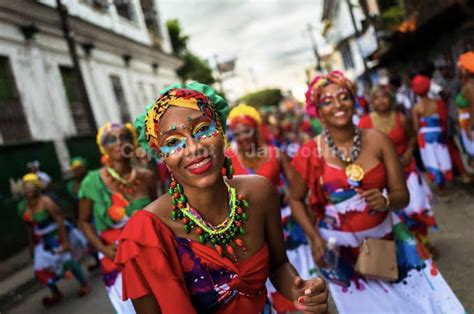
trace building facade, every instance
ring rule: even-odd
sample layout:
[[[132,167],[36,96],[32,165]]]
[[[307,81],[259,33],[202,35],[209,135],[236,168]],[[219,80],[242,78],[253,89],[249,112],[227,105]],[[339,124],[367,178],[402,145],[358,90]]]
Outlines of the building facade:
[[[156,0],[61,0],[62,4],[68,9],[70,33],[74,38],[90,109],[84,100],[64,34],[56,0],[17,0],[0,2],[0,109],[0,144],[9,145],[24,141],[53,141],[63,171],[67,170],[69,155],[65,139],[77,136],[95,136],[95,126],[102,126],[106,121],[130,122],[157,96],[160,89],[171,83],[177,82],[176,70],[182,62],[165,51],[166,44],[158,13]],[[88,110],[93,112],[93,122],[89,120]]]

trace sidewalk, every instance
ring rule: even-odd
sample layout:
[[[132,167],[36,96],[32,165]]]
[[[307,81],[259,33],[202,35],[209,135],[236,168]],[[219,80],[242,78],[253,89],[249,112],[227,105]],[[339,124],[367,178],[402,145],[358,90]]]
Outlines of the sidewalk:
[[[0,312],[2,312],[8,307],[22,299],[22,295],[30,293],[40,288],[40,286],[35,279],[33,269],[33,263],[31,259],[27,247],[15,255],[0,263]]]

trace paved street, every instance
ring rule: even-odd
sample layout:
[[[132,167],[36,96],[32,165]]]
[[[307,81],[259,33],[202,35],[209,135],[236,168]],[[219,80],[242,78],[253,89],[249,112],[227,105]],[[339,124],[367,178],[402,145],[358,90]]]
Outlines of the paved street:
[[[472,281],[474,277],[473,267],[474,263],[474,229],[471,224],[474,219],[474,193],[472,189],[469,191],[458,187],[452,194],[452,202],[447,204],[436,204],[435,208],[440,230],[432,237],[441,254],[437,262],[442,273],[465,307],[468,313],[472,313],[474,309],[474,295],[472,287]],[[17,306],[9,310],[8,313],[16,314],[31,313],[46,313],[50,314],[63,313],[73,314],[92,313],[114,313],[108,301],[100,276],[96,274],[92,278],[93,292],[88,297],[81,299],[77,297],[77,285],[71,281],[63,281],[60,286],[65,295],[64,301],[54,307],[47,310],[43,308],[40,301],[46,295],[47,291],[42,289],[24,298]]]

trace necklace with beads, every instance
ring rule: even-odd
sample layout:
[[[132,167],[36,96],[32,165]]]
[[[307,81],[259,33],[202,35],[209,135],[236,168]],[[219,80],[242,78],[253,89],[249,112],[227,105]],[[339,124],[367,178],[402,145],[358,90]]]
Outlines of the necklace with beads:
[[[134,169],[131,170],[130,175],[128,179],[123,178],[116,170],[111,167],[106,167],[106,173],[108,177],[109,178],[113,181],[116,186],[121,192],[125,192],[129,194],[134,192],[141,183],[140,179],[136,178],[136,170]]]
[[[353,145],[349,154],[349,156],[344,156],[344,153],[337,147],[328,130],[326,128],[324,131],[324,138],[329,148],[334,155],[344,163],[346,176],[348,177],[348,182],[351,186],[356,187],[360,186],[365,174],[363,168],[359,165],[355,163],[360,154],[361,150],[361,133],[360,129],[356,128],[354,129],[355,134],[353,140]]]
[[[192,230],[198,237],[198,241],[202,244],[211,243],[219,255],[223,256],[224,250],[236,261],[238,260],[234,250],[238,248],[246,252],[244,241],[239,237],[245,234],[244,222],[248,221],[248,216],[245,210],[249,207],[249,203],[241,195],[237,195],[235,189],[225,181],[229,196],[229,213],[227,218],[221,223],[217,225],[213,225],[206,221],[198,211],[189,205],[186,197],[183,193],[182,185],[172,180],[168,193],[172,198],[173,210],[170,217],[174,220],[179,220],[183,223],[185,232],[189,234]]]

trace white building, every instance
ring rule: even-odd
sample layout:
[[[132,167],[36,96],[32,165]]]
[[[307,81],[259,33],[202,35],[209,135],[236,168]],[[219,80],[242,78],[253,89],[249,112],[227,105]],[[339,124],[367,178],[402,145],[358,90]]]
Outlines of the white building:
[[[331,70],[341,70],[345,72],[348,77],[354,80],[364,73],[364,66],[361,52],[356,39],[356,32],[351,20],[349,5],[347,0],[324,0],[322,20],[325,25],[323,35],[326,39],[328,44],[332,47],[333,52],[324,57],[328,60],[327,64]],[[354,17],[359,30],[362,29],[361,21],[365,18],[363,11],[358,5],[354,5],[358,2],[352,0]]]
[[[76,78],[72,69],[72,61],[63,33],[55,0],[0,0],[0,143],[10,143],[22,140],[53,140],[64,170],[69,156],[63,138],[77,135],[93,133],[93,127],[87,118],[87,109],[81,99]],[[100,126],[109,121],[131,121],[157,96],[160,89],[167,85],[178,81],[175,72],[182,62],[164,51],[163,29],[158,16],[156,0],[62,0],[69,13],[69,24],[77,45],[81,69],[96,125]]]

